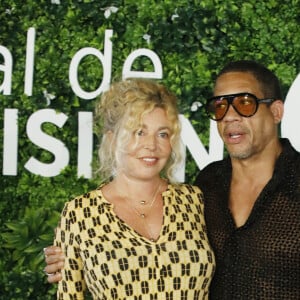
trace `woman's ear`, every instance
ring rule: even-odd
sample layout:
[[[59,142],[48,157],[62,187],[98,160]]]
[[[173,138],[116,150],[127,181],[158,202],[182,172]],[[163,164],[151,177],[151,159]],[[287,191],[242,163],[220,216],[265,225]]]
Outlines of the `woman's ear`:
[[[270,108],[271,112],[272,112],[275,124],[279,124],[282,119],[284,111],[284,104],[282,100],[276,100],[271,104]]]

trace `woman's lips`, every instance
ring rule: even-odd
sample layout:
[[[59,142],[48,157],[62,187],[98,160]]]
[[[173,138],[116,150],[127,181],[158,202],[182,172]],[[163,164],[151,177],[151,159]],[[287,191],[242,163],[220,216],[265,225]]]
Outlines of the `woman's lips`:
[[[142,158],[138,158],[147,164],[148,165],[153,165],[157,163],[158,159],[159,158],[153,157],[140,157]]]

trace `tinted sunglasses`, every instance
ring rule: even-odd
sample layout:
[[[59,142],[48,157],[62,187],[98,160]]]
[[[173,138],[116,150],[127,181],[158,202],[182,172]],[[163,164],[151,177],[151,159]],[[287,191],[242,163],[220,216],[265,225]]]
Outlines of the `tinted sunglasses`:
[[[236,112],[241,116],[245,117],[249,117],[253,116],[256,112],[260,103],[271,103],[276,100],[272,98],[263,99],[259,99],[254,95],[250,93],[239,93],[236,94],[216,96],[209,99],[208,100],[205,108],[208,115],[212,120],[219,121],[223,119],[226,114],[228,110],[230,105],[232,105]]]

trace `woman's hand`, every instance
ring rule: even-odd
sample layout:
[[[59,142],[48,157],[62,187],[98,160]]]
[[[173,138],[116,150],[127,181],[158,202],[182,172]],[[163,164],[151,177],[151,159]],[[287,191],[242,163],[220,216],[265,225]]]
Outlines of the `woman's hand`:
[[[63,253],[61,248],[54,246],[50,246],[44,249],[44,250],[46,266],[44,269],[45,274],[47,275],[47,279],[49,283],[55,283],[61,280],[62,279],[60,271],[64,266],[64,263],[65,257]]]

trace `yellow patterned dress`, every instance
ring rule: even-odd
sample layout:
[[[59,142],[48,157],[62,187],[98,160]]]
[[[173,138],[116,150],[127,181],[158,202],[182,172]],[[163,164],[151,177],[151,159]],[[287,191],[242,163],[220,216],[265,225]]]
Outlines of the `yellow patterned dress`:
[[[84,299],[85,289],[89,290],[94,299],[143,300],[185,300],[208,299],[208,291],[215,267],[214,255],[208,241],[207,237],[203,211],[203,198],[202,193],[197,187],[185,184],[175,185],[169,184],[167,190],[163,192],[164,210],[163,224],[158,241],[152,242],[143,237],[121,220],[114,212],[112,206],[102,195],[101,188],[76,198],[66,204],[56,233],[55,244],[61,246],[66,256],[65,266],[62,272],[63,279],[58,283],[57,299],[68,299],[77,300]]]

